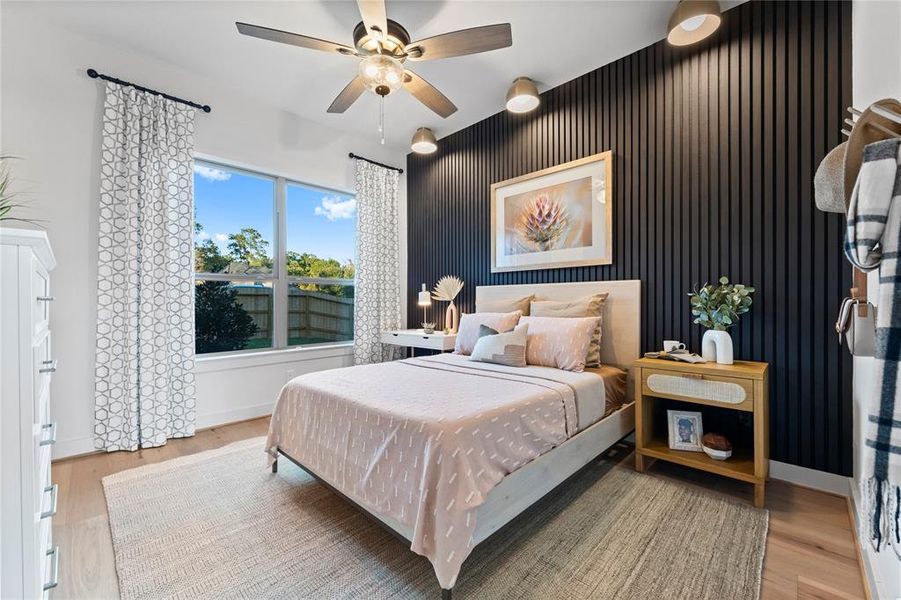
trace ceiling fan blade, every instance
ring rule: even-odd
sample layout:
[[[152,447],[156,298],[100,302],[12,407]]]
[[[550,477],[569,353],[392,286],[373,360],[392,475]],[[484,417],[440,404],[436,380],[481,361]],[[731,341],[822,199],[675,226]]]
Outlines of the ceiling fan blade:
[[[436,88],[419,76],[409,70],[405,70],[405,87],[412,95],[425,105],[443,118],[446,118],[457,111],[457,107],[445,96]]]
[[[379,34],[374,36],[378,39],[387,35],[387,20],[385,0],[357,0],[358,7],[367,30],[371,34]]]
[[[355,56],[356,52],[354,48],[340,44],[294,33],[240,22],[235,23],[240,34],[309,49]]]
[[[342,90],[329,107],[327,113],[343,113],[353,104],[366,89],[365,84],[360,76],[357,76]]]
[[[442,34],[411,43],[406,49],[409,60],[429,60],[453,57],[484,52],[512,46],[512,38],[511,25],[507,23],[476,27]]]

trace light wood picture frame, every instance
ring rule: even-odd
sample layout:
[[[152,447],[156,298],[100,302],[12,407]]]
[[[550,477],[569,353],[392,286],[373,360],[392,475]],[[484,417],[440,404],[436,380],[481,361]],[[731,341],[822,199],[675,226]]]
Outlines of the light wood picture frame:
[[[502,272],[612,264],[613,198],[613,152],[601,153],[493,184],[491,188],[491,273]]]
[[[668,438],[669,448],[675,450],[702,452],[703,422],[703,416],[701,412],[697,411],[667,410]]]

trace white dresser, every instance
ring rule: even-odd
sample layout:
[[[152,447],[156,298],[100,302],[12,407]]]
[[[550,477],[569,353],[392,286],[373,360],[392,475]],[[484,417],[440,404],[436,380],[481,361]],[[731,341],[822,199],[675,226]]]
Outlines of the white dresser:
[[[56,511],[57,487],[51,483],[50,466],[51,448],[56,439],[56,425],[51,419],[49,401],[51,377],[57,366],[51,348],[49,317],[53,299],[50,287],[50,273],[56,263],[45,233],[41,231],[0,228],[0,598],[44,598],[59,580],[59,551],[52,543],[51,520]]]

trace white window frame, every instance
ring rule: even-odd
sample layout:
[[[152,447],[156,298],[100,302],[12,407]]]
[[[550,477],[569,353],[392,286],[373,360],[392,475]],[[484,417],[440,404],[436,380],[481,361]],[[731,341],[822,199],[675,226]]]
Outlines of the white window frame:
[[[288,294],[290,285],[296,283],[355,286],[355,279],[321,278],[288,276],[287,271],[287,185],[296,185],[344,196],[356,197],[355,193],[300,181],[293,178],[267,173],[259,170],[236,166],[218,160],[195,157],[196,164],[268,180],[274,182],[273,205],[273,263],[272,272],[268,274],[254,274],[194,273],[195,281],[219,281],[253,283],[271,283],[273,292],[272,347],[196,354],[201,358],[252,354],[266,352],[353,345],[353,340],[339,341],[300,345],[288,345]]]

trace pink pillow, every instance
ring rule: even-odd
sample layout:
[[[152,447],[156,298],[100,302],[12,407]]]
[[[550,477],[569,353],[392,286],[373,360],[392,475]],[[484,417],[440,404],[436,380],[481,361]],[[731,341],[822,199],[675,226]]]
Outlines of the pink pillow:
[[[505,313],[477,313],[463,314],[461,318],[455,344],[454,353],[467,355],[471,354],[479,337],[479,330],[481,325],[485,325],[500,333],[506,332],[513,329],[517,324],[521,316],[520,311]]]
[[[569,371],[582,372],[585,367],[587,353],[594,333],[599,324],[600,317],[584,317],[580,318],[560,317],[522,317],[520,324],[529,324],[526,354],[527,363],[533,365],[553,367]]]

